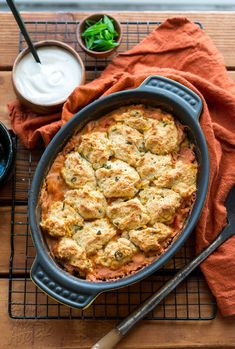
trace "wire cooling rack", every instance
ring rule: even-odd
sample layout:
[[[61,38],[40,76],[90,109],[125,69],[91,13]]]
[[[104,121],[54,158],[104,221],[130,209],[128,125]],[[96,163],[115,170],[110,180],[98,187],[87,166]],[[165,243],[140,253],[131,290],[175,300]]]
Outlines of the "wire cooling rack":
[[[134,285],[100,295],[88,309],[84,310],[72,309],[56,302],[39,290],[32,282],[29,277],[30,269],[36,253],[31,239],[28,221],[28,195],[34,171],[42,153],[40,149],[32,151],[26,150],[20,143],[16,141],[17,148],[16,163],[12,179],[11,248],[9,291],[9,317],[21,319],[120,319],[126,316],[138,305],[148,297],[193,258],[194,244],[193,236],[173,258],[165,266],[150,277]],[[216,303],[199,269],[197,269],[194,273],[178,286],[153,312],[149,314],[148,319],[153,320],[206,320],[213,319],[216,315]],[[76,41],[76,33],[77,22],[26,22],[28,30],[34,41],[49,39],[56,39],[67,43],[74,47],[81,55],[87,69],[88,81],[97,77],[107,64],[109,59],[93,59],[82,52]],[[119,52],[130,48],[136,44],[160,23],[158,22],[122,22],[124,36]],[[25,45],[20,35],[20,51]],[[0,200],[0,205],[8,202]]]

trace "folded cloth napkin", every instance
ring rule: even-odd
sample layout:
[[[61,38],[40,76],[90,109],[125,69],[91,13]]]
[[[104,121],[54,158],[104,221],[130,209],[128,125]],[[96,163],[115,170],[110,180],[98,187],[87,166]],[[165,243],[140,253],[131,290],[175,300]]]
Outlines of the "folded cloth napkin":
[[[40,139],[47,145],[58,129],[78,111],[89,103],[100,97],[120,90],[135,88],[148,76],[152,74],[158,74],[174,79],[190,88],[200,95],[204,104],[200,122],[208,144],[210,159],[210,180],[208,193],[202,213],[196,229],[196,249],[198,253],[209,244],[217,235],[226,223],[226,210],[224,206],[224,201],[229,190],[235,181],[235,85],[229,77],[225,68],[222,57],[208,36],[196,25],[185,18],[179,17],[167,20],[150,34],[139,44],[129,51],[119,54],[108,66],[99,78],[89,84],[76,88],[65,104],[61,114],[38,116],[26,110],[17,102],[9,103],[9,112],[13,130],[28,148],[34,148]],[[235,315],[235,236],[225,243],[203,263],[201,267],[211,290],[215,296],[221,312],[224,316]]]

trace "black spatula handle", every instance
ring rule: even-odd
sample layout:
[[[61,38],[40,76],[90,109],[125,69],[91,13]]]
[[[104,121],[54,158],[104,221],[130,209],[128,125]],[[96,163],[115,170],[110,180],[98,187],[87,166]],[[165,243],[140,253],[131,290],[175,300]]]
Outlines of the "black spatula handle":
[[[172,290],[176,288],[178,284],[182,281],[202,262],[213,252],[225,241],[235,233],[235,227],[232,225],[227,225],[214,241],[194,259],[187,265],[183,268],[171,279],[161,288],[149,298],[135,310],[125,319],[116,327],[123,335],[127,333],[132,327],[136,322],[143,318],[159,304]]]
[[[143,303],[139,306],[127,317],[91,348],[93,349],[110,349],[114,347],[121,339],[136,323],[142,319],[151,311],[173,290],[202,262],[220,246],[224,242],[233,235],[235,234],[235,222],[232,224],[228,224],[212,243],[204,250],[193,260],[187,265],[178,272],[178,273],[156,292]]]

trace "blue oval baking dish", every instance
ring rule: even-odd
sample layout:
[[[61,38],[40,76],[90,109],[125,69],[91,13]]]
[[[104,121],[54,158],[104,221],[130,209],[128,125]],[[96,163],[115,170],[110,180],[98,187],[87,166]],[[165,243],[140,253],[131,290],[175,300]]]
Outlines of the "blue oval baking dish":
[[[62,303],[75,308],[87,308],[100,293],[132,284],[148,276],[164,265],[176,252],[190,235],[198,219],[206,197],[209,174],[209,161],[206,141],[198,120],[202,109],[202,101],[197,94],[183,85],[173,80],[160,76],[150,76],[136,89],[118,92],[97,100],[83,109],[64,125],[51,142],[44,153],[39,163],[34,176],[31,188],[29,202],[29,220],[33,239],[37,255],[31,270],[31,277],[35,284],[50,296]],[[140,103],[159,107],[171,111],[180,122],[187,127],[190,139],[195,145],[195,151],[199,167],[196,199],[191,213],[180,235],[161,256],[151,264],[131,275],[114,281],[92,282],[74,276],[65,271],[56,262],[51,255],[40,227],[41,210],[39,200],[41,188],[45,177],[58,153],[60,152],[74,132],[80,129],[92,119],[96,119],[117,108],[129,104]]]

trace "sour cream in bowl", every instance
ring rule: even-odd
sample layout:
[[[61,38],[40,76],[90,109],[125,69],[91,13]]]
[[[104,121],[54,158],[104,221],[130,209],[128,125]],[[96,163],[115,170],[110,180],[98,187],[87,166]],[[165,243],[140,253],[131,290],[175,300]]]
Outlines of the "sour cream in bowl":
[[[35,44],[41,63],[37,63],[28,48],[21,52],[14,63],[12,74],[12,82],[17,96],[22,103],[37,112],[46,113],[50,111],[55,111],[60,109],[68,97],[77,86],[84,84],[85,80],[85,69],[82,60],[76,51],[68,45],[58,41],[50,40],[46,41],[42,41]]]

